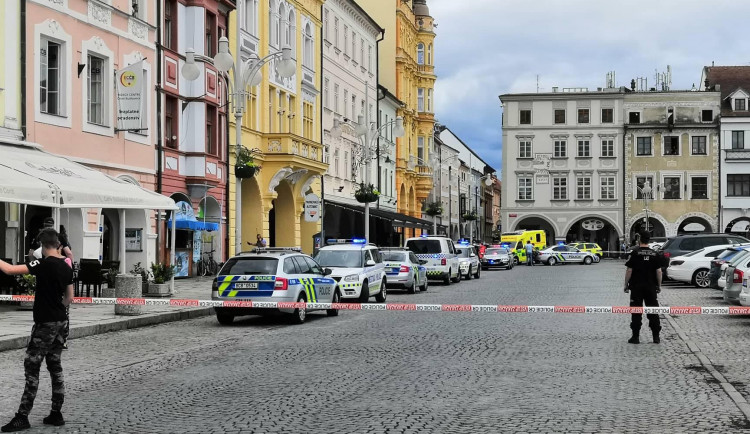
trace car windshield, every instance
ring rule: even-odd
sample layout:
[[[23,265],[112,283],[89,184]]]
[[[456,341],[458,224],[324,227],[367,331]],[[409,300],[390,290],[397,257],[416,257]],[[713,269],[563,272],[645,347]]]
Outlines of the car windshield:
[[[439,240],[422,239],[408,240],[405,247],[417,254],[431,254],[442,253],[441,244]]]
[[[344,268],[357,268],[362,267],[362,257],[361,252],[349,250],[320,250],[314,259],[323,267]]]
[[[460,248],[456,249],[457,256],[460,258],[468,258],[470,257],[471,249],[466,247],[462,248]]]
[[[738,254],[733,257],[729,262],[730,265],[734,266],[738,263],[745,257],[749,254],[748,250],[743,250],[739,252],[738,253]]]
[[[705,249],[700,249],[683,255],[681,256],[687,257],[691,257],[696,255],[705,251]]]
[[[504,248],[490,248],[486,250],[485,255],[498,255],[507,254],[508,250]]]
[[[406,257],[407,253],[405,252],[385,251],[381,251],[381,255],[383,260],[385,261],[389,261],[406,262]]]
[[[720,260],[728,261],[732,259],[739,251],[734,249],[727,249],[719,255],[718,254],[717,259],[722,259]]]
[[[278,259],[273,258],[251,257],[230,258],[220,271],[219,275],[275,275],[277,270],[278,263]]]

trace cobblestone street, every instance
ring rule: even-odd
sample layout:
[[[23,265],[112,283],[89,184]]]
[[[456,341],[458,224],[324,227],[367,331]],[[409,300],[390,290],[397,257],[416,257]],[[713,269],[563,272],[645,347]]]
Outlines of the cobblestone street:
[[[226,433],[251,432],[400,433],[433,432],[458,433],[501,432],[725,432],[749,426],[743,413],[674,328],[673,323],[745,397],[749,395],[750,374],[746,361],[750,359],[749,318],[724,316],[682,316],[664,322],[662,345],[652,345],[648,328],[641,331],[642,345],[629,345],[629,315],[441,312],[344,312],[330,319],[323,313],[311,314],[306,325],[294,326],[279,318],[248,317],[237,320],[234,326],[222,327],[211,317],[75,339],[62,357],[68,394],[63,411],[68,424],[54,432],[109,433]],[[512,270],[484,271],[480,279],[447,286],[432,284],[427,293],[390,292],[388,302],[492,304],[624,306],[629,298],[622,291],[623,261],[606,261],[591,266],[517,267]],[[16,410],[23,386],[23,350],[0,352],[0,418],[4,424]],[[662,305],[723,306],[719,291],[670,285],[662,293]],[[30,418],[33,432],[52,432],[40,420],[48,414],[50,391],[48,376],[44,370],[37,402]]]

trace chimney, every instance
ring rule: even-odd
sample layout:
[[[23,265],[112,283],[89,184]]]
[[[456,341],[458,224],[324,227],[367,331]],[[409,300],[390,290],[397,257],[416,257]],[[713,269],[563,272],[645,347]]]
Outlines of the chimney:
[[[553,93],[557,93],[558,92],[558,88],[559,87],[556,86],[552,87],[552,91]]]

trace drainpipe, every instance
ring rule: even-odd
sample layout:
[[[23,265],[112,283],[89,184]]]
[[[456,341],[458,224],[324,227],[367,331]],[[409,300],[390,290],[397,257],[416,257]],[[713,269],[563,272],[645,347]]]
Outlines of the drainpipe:
[[[26,108],[26,97],[27,99],[26,90],[26,27],[26,1],[20,1],[20,61],[21,83],[21,91],[24,96],[21,99],[21,129],[24,141],[27,136],[26,119],[27,121]]]
[[[229,204],[230,200],[230,176],[234,175],[230,171],[229,129],[230,125],[228,109],[228,105],[224,105],[227,112],[225,118],[225,147],[226,151],[225,170],[225,196],[226,200],[224,201],[226,226],[223,249],[225,249],[222,257],[226,262],[231,256],[229,249],[230,241],[229,225],[230,219],[230,208]],[[225,19],[227,30],[226,34],[230,35],[230,27],[229,12],[227,12]],[[227,93],[229,92],[228,79],[228,75],[226,75],[227,81],[225,88]],[[239,27],[239,13],[237,13],[237,24]],[[241,128],[241,125],[235,125],[235,128]],[[241,43],[238,39],[237,44]],[[235,204],[235,206],[239,206],[239,204]]]
[[[157,130],[157,156],[156,179],[156,192],[162,195],[162,166],[163,142],[162,125],[161,121],[162,117],[162,84],[161,80],[162,70],[162,57],[163,53],[162,46],[162,0],[156,2],[157,11],[156,34],[156,73],[157,77],[156,90],[157,100],[156,98]],[[161,210],[156,210],[157,217],[156,222],[157,243],[156,244],[156,261],[160,262],[162,253],[162,245]]]
[[[629,228],[627,227],[626,212],[628,203],[626,197],[626,184],[628,181],[628,175],[626,171],[626,164],[625,160],[626,156],[626,146],[628,126],[624,124],[623,136],[622,145],[622,159],[623,177],[622,190],[623,210],[622,208],[623,216],[623,240],[626,240],[628,245],[630,243],[629,236]]]
[[[325,184],[324,182],[325,172],[321,174],[321,210],[320,225],[321,223],[320,236],[320,243],[321,247],[325,245]],[[325,43],[323,39],[323,33],[321,28],[321,37],[319,38],[320,56],[320,60],[319,64],[320,72],[319,89],[323,89],[324,73],[323,65],[324,63],[324,57],[323,48]],[[326,152],[325,145],[323,145],[324,132],[323,117],[323,103],[321,100],[320,105],[320,109],[318,110],[320,130],[320,141],[323,146],[323,160]],[[323,4],[320,5],[320,13],[321,21],[322,23],[325,16]],[[313,243],[313,251],[315,247]]]
[[[378,136],[376,146],[376,151],[377,161],[376,165],[377,169],[377,187],[378,191],[382,191],[381,186],[380,147],[380,132],[381,122],[379,108],[380,101],[381,99],[378,93],[380,89],[379,89],[378,85],[380,82],[379,69],[379,44],[384,40],[385,34],[385,29],[381,28],[380,38],[376,40],[376,87],[376,106],[375,111],[377,118]],[[380,201],[380,196],[379,196],[376,204],[376,208],[379,209]],[[382,98],[386,98],[384,94]]]

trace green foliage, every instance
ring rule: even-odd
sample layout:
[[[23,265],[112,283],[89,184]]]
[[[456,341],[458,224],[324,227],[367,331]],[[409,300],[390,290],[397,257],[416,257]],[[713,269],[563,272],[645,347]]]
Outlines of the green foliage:
[[[354,193],[355,198],[358,202],[363,203],[374,202],[378,200],[380,193],[374,186],[373,184],[368,184],[360,183],[357,189]]]
[[[462,215],[462,219],[466,221],[474,221],[478,219],[478,217],[476,211],[471,211]]]
[[[162,284],[166,283],[172,279],[175,274],[177,267],[172,265],[169,265],[161,263],[160,264],[152,263],[151,266],[151,270],[153,274],[153,279],[154,283],[158,284]]]
[[[443,211],[443,207],[442,202],[436,201],[435,202],[431,202],[425,205],[424,213],[428,215],[433,217],[442,215]]]
[[[24,274],[15,276],[17,284],[19,288],[23,293],[23,294],[32,296],[35,295],[36,281],[36,276],[29,274]]]

